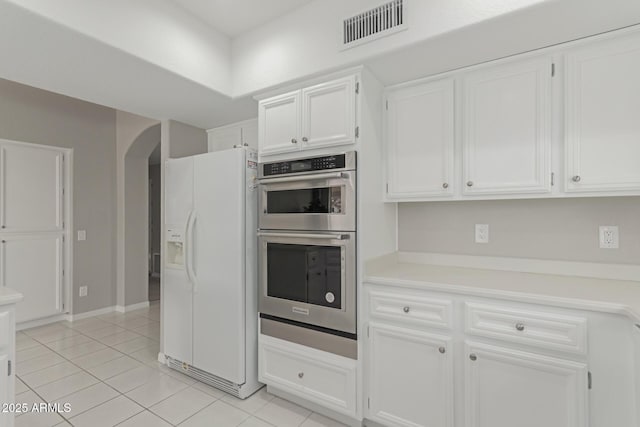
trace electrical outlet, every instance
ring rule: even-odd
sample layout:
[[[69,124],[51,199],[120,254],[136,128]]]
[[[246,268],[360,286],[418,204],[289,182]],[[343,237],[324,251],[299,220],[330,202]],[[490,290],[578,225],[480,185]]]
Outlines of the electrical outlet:
[[[488,243],[489,241],[489,225],[487,224],[476,224],[475,227],[475,242],[478,243]]]
[[[77,235],[77,240],[80,241],[85,241],[86,239],[86,230],[78,230]]]
[[[607,249],[615,249],[619,248],[619,231],[617,226],[599,226],[599,238],[600,248]]]
[[[80,297],[84,297],[87,296],[88,292],[88,287],[86,286],[81,286],[79,289],[79,295]]]

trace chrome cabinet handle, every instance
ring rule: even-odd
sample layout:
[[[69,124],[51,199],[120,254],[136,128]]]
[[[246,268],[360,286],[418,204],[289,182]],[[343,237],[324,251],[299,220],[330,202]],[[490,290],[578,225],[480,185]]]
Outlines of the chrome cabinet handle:
[[[297,142],[298,142],[296,138],[292,138],[291,141],[292,144],[297,144]]]
[[[439,351],[442,355],[443,354],[447,351],[446,350],[444,346],[440,346],[442,347],[439,347]]]
[[[298,375],[298,376],[301,380],[304,376],[304,373],[303,372],[299,372]]]
[[[446,189],[449,187],[449,184],[445,182],[445,183],[442,184],[442,186],[445,190]]]
[[[307,137],[303,137],[302,140],[304,142],[308,142],[308,138]]]
[[[572,181],[577,183],[581,181],[581,177],[578,175],[576,175],[572,177]]]
[[[472,187],[473,185],[473,181],[469,181],[465,184],[469,187]]]
[[[473,353],[472,352],[469,356],[470,360],[472,361],[476,361],[477,359],[477,355]]]
[[[525,327],[525,325],[521,323],[519,323],[515,325],[516,330],[520,331],[524,331]]]
[[[409,306],[405,306],[403,309],[404,313],[408,313],[410,312],[410,308]]]

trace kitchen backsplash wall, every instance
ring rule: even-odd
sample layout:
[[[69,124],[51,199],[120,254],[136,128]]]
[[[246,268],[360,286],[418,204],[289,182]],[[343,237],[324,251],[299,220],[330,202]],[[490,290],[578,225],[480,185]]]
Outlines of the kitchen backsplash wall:
[[[412,203],[400,203],[398,209],[398,246],[400,251],[444,253],[483,256],[495,256],[628,264],[640,264],[640,197],[607,197],[595,198],[480,201]],[[620,236],[619,249],[599,249],[599,225],[614,225],[619,227]],[[489,244],[475,243],[475,224],[489,224]]]

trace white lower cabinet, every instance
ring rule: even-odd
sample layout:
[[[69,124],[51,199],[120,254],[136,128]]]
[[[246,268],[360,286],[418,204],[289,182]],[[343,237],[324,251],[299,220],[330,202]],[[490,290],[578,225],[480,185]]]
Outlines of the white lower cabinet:
[[[421,426],[444,427],[453,426],[453,369],[450,337],[435,335],[404,328],[372,323],[368,327],[368,348],[369,360],[367,372],[368,390],[368,418],[385,425],[413,427]]]
[[[259,381],[342,414],[354,417],[356,413],[356,361],[351,359],[268,336],[259,335]]]
[[[501,347],[469,342],[465,345],[465,427],[586,427],[588,418],[587,399],[588,388],[587,384],[588,372],[586,363],[579,362]]]
[[[0,306],[0,404],[14,402],[15,376],[15,366],[13,365],[15,360],[15,312],[13,306]],[[0,426],[5,427],[12,427],[14,424],[14,413],[6,410],[8,408],[0,408]]]
[[[365,418],[383,426],[420,427],[600,427],[595,424],[590,426],[590,362],[596,371],[603,387],[611,387],[611,380],[604,377],[607,369],[615,376],[620,374],[601,357],[590,358],[587,342],[588,314],[580,312],[558,309],[538,305],[470,297],[391,286],[364,285],[364,321],[367,326],[364,350],[364,398]],[[611,415],[617,409],[625,410],[625,404],[600,402],[598,412]],[[624,416],[618,426],[630,427],[632,422]],[[624,391],[627,384],[613,381]]]

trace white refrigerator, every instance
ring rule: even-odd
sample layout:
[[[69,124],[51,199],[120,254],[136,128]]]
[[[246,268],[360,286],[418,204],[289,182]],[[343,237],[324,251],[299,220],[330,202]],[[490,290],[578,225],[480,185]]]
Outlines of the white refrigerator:
[[[163,296],[164,352],[168,366],[241,398],[246,398],[262,386],[257,379],[257,243],[256,239],[257,219],[257,153],[245,147],[166,161],[165,177],[165,263],[163,283]]]

